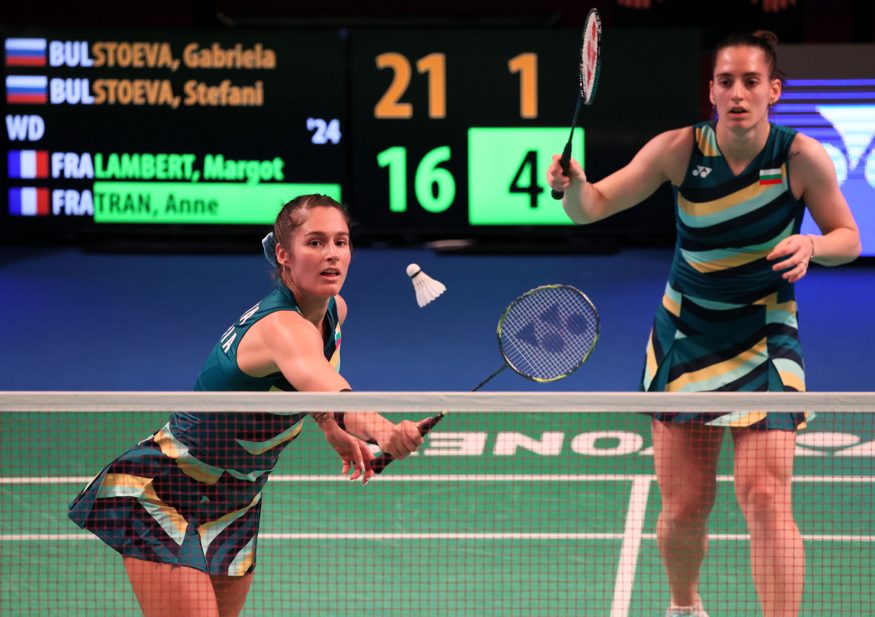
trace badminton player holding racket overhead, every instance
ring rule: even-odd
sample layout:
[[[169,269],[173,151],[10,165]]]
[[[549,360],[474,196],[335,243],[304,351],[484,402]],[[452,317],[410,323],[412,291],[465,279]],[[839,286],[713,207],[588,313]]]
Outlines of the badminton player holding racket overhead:
[[[575,160],[565,174],[556,156],[547,177],[552,189],[564,192],[563,206],[568,216],[579,225],[595,222],[639,204],[665,182],[671,182],[676,194],[677,241],[670,276],[649,338],[641,386],[644,391],[803,391],[805,386],[802,354],[798,336],[794,284],[806,275],[810,262],[832,266],[853,261],[861,251],[858,229],[839,187],[834,168],[824,148],[814,139],[769,122],[769,109],[782,95],[773,34],[735,34],[719,44],[714,53],[709,91],[717,119],[658,134],[641,149],[627,166],[594,183]],[[657,525],[658,544],[671,592],[669,615],[705,616],[698,588],[699,570],[707,550],[707,522],[715,495],[716,471],[723,427],[730,426],[735,448],[734,468],[736,496],[750,531],[752,574],[764,617],[793,616],[799,613],[804,581],[804,551],[791,506],[791,481],[796,432],[806,422],[803,414],[769,413],[715,415],[666,413],[655,415],[652,422],[655,469],[663,502]],[[806,206],[820,229],[820,235],[800,235],[800,224]]]
[[[299,435],[304,414],[205,414],[174,413],[164,427],[111,463],[83,490],[70,506],[69,517],[81,527],[91,531],[123,556],[124,565],[145,617],[235,617],[241,611],[252,583],[263,488],[283,449]],[[335,369],[339,364],[340,328],[348,309],[339,294],[345,280],[351,257],[348,218],[343,205],[323,195],[305,195],[286,203],[276,219],[273,235],[265,239],[265,255],[276,265],[277,283],[274,291],[243,314],[217,341],[197,380],[195,390],[263,391],[267,390],[342,391],[351,387]],[[343,461],[343,472],[366,481],[374,472],[367,466],[375,457],[360,439],[373,442],[396,458],[405,458],[423,442],[419,426],[407,420],[395,425],[375,412],[335,415],[328,413],[311,414]]]

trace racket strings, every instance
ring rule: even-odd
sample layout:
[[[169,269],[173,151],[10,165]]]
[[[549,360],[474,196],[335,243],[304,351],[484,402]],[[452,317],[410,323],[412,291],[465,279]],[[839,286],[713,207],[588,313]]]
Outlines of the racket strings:
[[[592,100],[594,93],[598,75],[601,30],[600,19],[596,10],[592,10],[588,16],[584,31],[584,38],[581,51],[580,82],[581,97],[588,103]]]
[[[501,350],[508,364],[517,372],[535,381],[552,381],[570,374],[588,357],[598,337],[599,319],[595,308],[581,292],[570,287],[558,286],[541,288],[522,297],[510,307],[502,320],[499,336]]]

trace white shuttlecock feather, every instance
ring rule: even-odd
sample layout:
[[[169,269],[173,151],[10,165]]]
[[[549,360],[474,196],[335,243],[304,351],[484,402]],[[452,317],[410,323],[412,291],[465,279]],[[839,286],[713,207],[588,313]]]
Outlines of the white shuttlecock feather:
[[[413,284],[416,295],[416,299],[419,307],[423,307],[430,303],[446,291],[446,286],[440,282],[430,277],[416,264],[412,263],[407,267],[406,271]]]

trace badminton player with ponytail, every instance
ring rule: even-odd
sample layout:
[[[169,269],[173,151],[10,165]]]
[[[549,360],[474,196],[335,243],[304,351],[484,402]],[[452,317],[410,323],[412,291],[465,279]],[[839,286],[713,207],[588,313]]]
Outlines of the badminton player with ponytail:
[[[254,572],[263,487],[282,450],[299,435],[305,414],[270,414],[174,413],[164,427],[111,463],[75,498],[68,511],[71,519],[118,551],[145,617],[236,617],[243,608]],[[275,290],[245,312],[218,340],[197,378],[195,390],[268,391],[343,391],[351,388],[339,372],[340,328],[348,310],[340,294],[351,258],[348,218],[342,205],[323,195],[305,195],[286,203],[276,219],[273,235],[265,239],[265,253],[278,270]],[[376,412],[335,415],[331,413],[311,414],[343,462],[343,472],[365,481],[374,473],[369,466],[374,457],[362,439],[379,445],[382,451],[404,459],[423,442],[418,425],[406,420],[395,425]]]
[[[575,160],[564,174],[556,156],[547,176],[552,190],[564,192],[563,207],[574,223],[588,224],[621,212],[643,201],[665,182],[671,182],[676,194],[677,242],[669,279],[647,344],[641,388],[646,391],[801,391],[805,389],[803,357],[798,334],[794,284],[805,276],[811,262],[830,266],[851,262],[860,252],[859,231],[839,187],[833,164],[823,147],[812,138],[769,122],[769,109],[782,95],[773,34],[763,33],[732,35],[715,48],[709,90],[717,119],[661,133],[645,144],[626,167],[594,183]],[[799,613],[804,581],[804,551],[791,506],[791,486],[796,430],[805,424],[804,414],[764,413],[749,414],[657,414],[652,421],[655,469],[663,503],[657,526],[658,545],[672,595],[668,616],[692,615],[706,617],[698,589],[699,571],[707,549],[707,522],[715,496],[717,465],[724,427],[730,427],[734,443],[735,494],[750,531],[752,575],[764,617],[793,617]],[[806,207],[819,228],[821,234],[801,235],[799,227]]]

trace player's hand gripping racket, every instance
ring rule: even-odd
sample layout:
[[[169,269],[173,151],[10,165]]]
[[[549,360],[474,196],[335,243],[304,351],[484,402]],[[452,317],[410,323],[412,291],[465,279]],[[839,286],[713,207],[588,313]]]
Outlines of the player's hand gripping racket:
[[[595,306],[583,292],[571,286],[558,284],[541,286],[528,291],[517,298],[507,307],[498,322],[497,331],[499,349],[503,359],[503,365],[471,390],[477,391],[508,367],[523,377],[543,383],[561,380],[576,371],[590,356],[599,337],[600,319]],[[375,473],[381,473],[394,458],[389,453],[383,453],[370,462]],[[425,436],[446,415],[442,412],[421,423],[419,430]]]
[[[570,136],[560,159],[560,165],[564,175],[568,176],[572,146],[572,140],[577,123],[581,104],[588,105],[592,104],[596,93],[600,69],[600,48],[602,33],[601,21],[597,9],[592,8],[588,13],[583,32],[579,73],[579,91],[572,122]],[[554,190],[550,193],[554,199],[562,199],[564,193]]]

